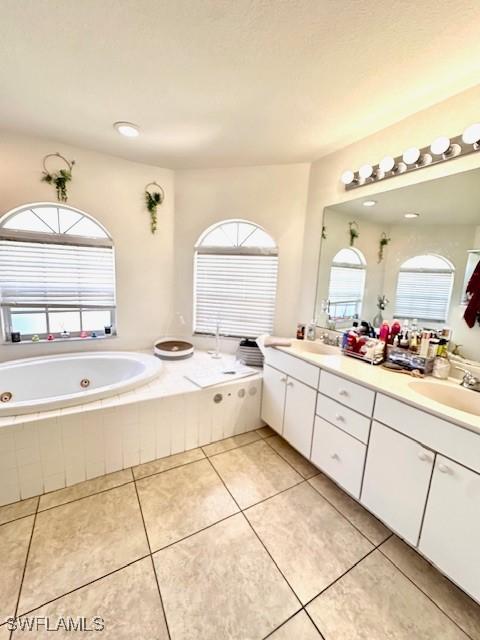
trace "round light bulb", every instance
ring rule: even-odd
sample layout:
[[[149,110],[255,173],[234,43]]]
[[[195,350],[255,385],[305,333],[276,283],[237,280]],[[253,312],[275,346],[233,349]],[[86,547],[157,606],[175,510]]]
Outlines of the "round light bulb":
[[[140,132],[138,126],[132,123],[126,122],[116,122],[113,126],[119,134],[125,137],[138,137]]]
[[[361,178],[365,180],[371,177],[373,173],[373,168],[372,166],[368,164],[363,164],[359,169],[359,175]]]
[[[380,161],[379,165],[380,169],[384,172],[389,172],[393,170],[395,166],[395,159],[391,156],[386,156]]]
[[[467,144],[475,144],[480,142],[480,123],[476,123],[471,125],[464,130],[462,137],[463,142]]]
[[[372,207],[376,205],[377,203],[377,201],[373,200],[367,200],[362,203],[362,205],[365,207]]]
[[[414,219],[419,217],[419,214],[417,213],[408,213],[404,214],[404,217],[408,219]]]
[[[355,179],[354,172],[350,170],[345,170],[347,171],[344,171],[341,177],[341,180],[344,185],[348,185],[352,183]]]
[[[419,149],[415,147],[411,147],[404,152],[402,157],[404,162],[408,165],[412,165],[417,163],[420,157],[420,151]]]
[[[430,150],[432,154],[437,155],[443,155],[449,150],[451,143],[450,139],[445,136],[440,136],[432,142],[430,146]]]

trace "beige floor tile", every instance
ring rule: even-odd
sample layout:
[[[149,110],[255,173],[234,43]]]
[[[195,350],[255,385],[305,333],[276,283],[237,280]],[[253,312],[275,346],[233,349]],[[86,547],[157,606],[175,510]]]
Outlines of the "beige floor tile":
[[[30,615],[50,617],[51,625],[55,625],[61,616],[84,617],[88,620],[90,628],[95,629],[94,617],[103,618],[104,627],[103,631],[79,633],[63,630],[56,632],[41,630],[33,632],[14,632],[13,638],[28,638],[38,640],[50,638],[97,637],[106,640],[169,640],[151,559],[145,558],[123,569],[69,594],[35,611]]]
[[[170,456],[148,462],[133,468],[133,473],[136,479],[138,479],[161,472],[199,460],[205,457],[203,451],[199,448],[197,448]]]
[[[374,548],[359,532],[307,483],[288,490],[247,510],[245,514],[299,598],[304,604],[328,586]]]
[[[299,603],[259,541],[242,515],[238,514],[154,555],[155,564],[172,640],[255,640],[263,638],[300,608]]]
[[[318,491],[372,542],[376,546],[380,544],[391,535],[391,531],[384,526],[384,525],[326,476],[321,474],[309,480],[312,486]]]
[[[204,453],[208,456],[215,455],[250,443],[259,440],[261,436],[255,431],[252,431],[227,438],[203,447]]]
[[[268,438],[268,444],[292,466],[299,473],[306,479],[310,478],[318,474],[319,470],[291,446],[280,436],[277,435],[272,437]]]
[[[0,507],[0,525],[35,513],[39,499],[38,496],[31,498]]]
[[[278,629],[272,634],[268,636],[269,640],[321,640],[321,637],[312,622],[304,611],[301,611]]]
[[[15,615],[15,611],[29,544],[34,520],[34,516],[29,516],[0,526],[0,623],[4,622],[6,618]]]
[[[10,638],[10,631],[8,630],[6,625],[2,626],[0,626],[0,640],[9,640]]]
[[[414,550],[394,535],[380,547],[381,551],[388,556],[397,567],[404,573],[425,593],[474,640],[480,640],[480,605],[476,603],[432,566]]]
[[[288,488],[304,479],[287,463],[264,441],[260,440],[251,444],[213,457],[211,461],[219,473],[235,499],[243,509]]]
[[[26,612],[127,564],[147,554],[148,547],[134,484],[130,483],[38,514],[33,535],[20,601],[20,613]]]
[[[467,636],[451,621],[377,550],[371,554],[311,603],[307,609],[326,640],[467,640]]]
[[[125,469],[85,481],[41,496],[40,498],[39,511],[40,511],[63,504],[107,490],[127,483],[133,481],[132,473],[130,469]]]
[[[137,487],[151,548],[155,551],[237,512],[238,508],[208,460],[206,459],[137,481]]]
[[[267,438],[271,436],[276,435],[276,432],[268,426],[266,426],[256,430],[257,433],[263,438]]]

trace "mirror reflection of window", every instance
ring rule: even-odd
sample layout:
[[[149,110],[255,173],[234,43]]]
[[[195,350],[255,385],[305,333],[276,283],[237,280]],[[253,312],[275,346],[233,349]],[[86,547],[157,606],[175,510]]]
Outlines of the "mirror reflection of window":
[[[455,270],[451,262],[442,256],[436,255],[419,255],[405,261],[400,267],[397,282],[395,305],[395,317],[402,319],[417,319],[421,321],[437,322],[441,323],[447,321]]]
[[[329,316],[333,319],[343,319],[356,318],[360,317],[365,285],[366,267],[366,261],[362,253],[356,248],[349,247],[341,249],[333,258],[330,274],[328,299],[329,303]]]

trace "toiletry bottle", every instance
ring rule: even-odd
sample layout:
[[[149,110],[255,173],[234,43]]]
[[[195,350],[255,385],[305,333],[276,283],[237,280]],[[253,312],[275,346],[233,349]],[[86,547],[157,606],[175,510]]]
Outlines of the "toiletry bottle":
[[[315,319],[311,319],[313,320],[308,324],[307,329],[307,334],[306,336],[308,341],[315,341],[316,337],[316,323]]]
[[[431,334],[429,331],[423,331],[421,340],[420,345],[419,355],[422,357],[426,358],[428,355],[429,346]]]
[[[388,342],[390,333],[390,328],[388,323],[387,322],[383,322],[380,328],[379,337],[380,340],[386,343]]]
[[[297,325],[296,338],[298,340],[304,340],[305,336],[305,324],[301,323],[298,323]]]
[[[401,330],[401,326],[399,322],[398,321],[394,321],[391,328],[389,343],[393,345],[395,345],[396,339],[399,334],[400,334]]]

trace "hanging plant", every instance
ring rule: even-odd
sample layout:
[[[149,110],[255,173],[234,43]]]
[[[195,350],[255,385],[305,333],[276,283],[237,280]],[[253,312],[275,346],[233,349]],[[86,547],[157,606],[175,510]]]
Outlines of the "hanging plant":
[[[66,203],[68,199],[67,185],[72,179],[72,170],[75,163],[74,159],[70,162],[63,156],[57,152],[57,153],[48,154],[43,159],[43,171],[41,180],[49,184],[55,185],[57,201]],[[55,172],[50,172],[47,168],[46,163],[48,159],[53,157],[60,158],[65,164],[67,168],[65,169],[61,169]]]
[[[327,238],[327,228],[324,224],[322,227],[321,238],[324,240],[328,239]]]
[[[146,185],[144,193],[146,207],[150,214],[151,222],[151,233],[154,234],[157,229],[157,210],[158,206],[162,204],[165,198],[165,194],[163,189],[157,182],[152,182]],[[152,190],[151,187],[158,187],[159,191]]]
[[[354,246],[355,240],[358,239],[359,235],[359,229],[357,221],[355,221],[349,222],[349,224],[350,246]]]
[[[387,245],[391,242],[391,238],[387,236],[386,232],[382,232],[379,242],[378,259],[378,263],[381,263],[384,257],[384,250]]]

